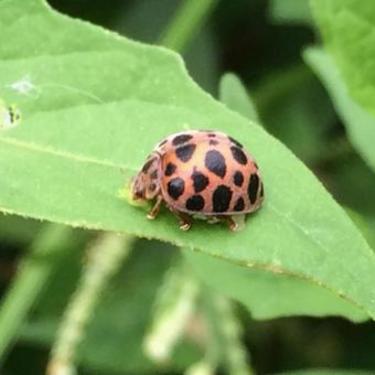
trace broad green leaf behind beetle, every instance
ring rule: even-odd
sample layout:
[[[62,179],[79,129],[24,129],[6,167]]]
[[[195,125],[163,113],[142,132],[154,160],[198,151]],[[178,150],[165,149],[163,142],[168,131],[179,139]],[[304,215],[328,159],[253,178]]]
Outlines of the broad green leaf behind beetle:
[[[373,2],[354,0],[311,0],[311,7],[323,38],[325,52],[318,50],[308,50],[305,55],[308,62],[320,77],[330,93],[336,108],[348,130],[348,134],[358,152],[375,172],[375,153],[373,145],[375,134],[375,76],[373,66],[375,58],[375,51],[373,47],[375,42],[375,8]]]

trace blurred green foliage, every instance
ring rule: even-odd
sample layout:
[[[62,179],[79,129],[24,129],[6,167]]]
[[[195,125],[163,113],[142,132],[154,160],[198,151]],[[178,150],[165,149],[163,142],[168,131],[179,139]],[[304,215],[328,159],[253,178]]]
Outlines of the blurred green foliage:
[[[213,281],[202,284],[202,296],[188,331],[175,346],[169,362],[154,364],[143,352],[143,340],[151,325],[156,300],[167,271],[175,266],[178,253],[174,247],[157,241],[139,240],[133,244],[134,250],[103,294],[78,353],[79,374],[92,375],[147,374],[179,374],[205,356],[213,356],[196,330],[207,318],[218,322],[211,328],[215,333],[225,321],[210,299],[218,293],[244,301],[249,310],[239,304],[227,320],[228,324],[242,324],[242,330],[231,336],[223,334],[214,342],[208,343],[224,358],[230,358],[230,348],[239,345],[246,350],[249,364],[248,373],[267,374],[275,373],[323,375],[370,374],[375,372],[375,328],[372,322],[352,323],[341,318],[312,318],[323,313],[310,297],[314,292],[299,285],[258,270],[244,274],[231,265],[227,272],[228,280],[222,280],[216,270],[226,265],[217,260],[194,264],[193,257],[191,273]],[[375,249],[375,175],[366,157],[375,151],[369,147],[365,151],[351,139],[351,127],[358,125],[341,113],[351,109],[346,105],[341,110],[329,85],[327,93],[318,77],[325,75],[307,58],[314,71],[303,61],[302,51],[313,42],[318,42],[308,2],[303,0],[236,0],[232,1],[205,2],[195,28],[181,26],[178,43],[167,42],[173,47],[183,47],[182,54],[190,74],[198,84],[213,95],[218,96],[232,109],[246,116],[259,119],[267,130],[292,150],[319,178],[339,203],[348,209],[353,221]],[[64,311],[84,269],[87,245],[100,234],[96,232],[56,228],[44,223],[11,216],[0,216],[0,283],[3,296],[3,314],[6,306],[15,306],[7,318],[11,323],[0,335],[4,349],[0,370],[3,375],[43,374],[48,360],[48,354]],[[159,43],[170,29],[179,27],[178,18],[172,18],[182,2],[174,0],[93,1],[87,0],[50,0],[50,5],[66,14],[98,24],[136,40],[151,43]],[[332,31],[323,1],[314,1],[314,6],[326,30],[324,36],[328,42]],[[352,72],[349,57],[342,62],[345,79]],[[355,97],[364,107],[366,103],[355,85],[351,88]],[[311,316],[276,318],[296,313],[295,302],[301,304],[299,314]],[[237,374],[223,361],[220,365],[221,373]],[[307,368],[343,368],[347,371],[310,370],[296,371]],[[237,288],[250,280],[253,293]],[[324,312],[331,301],[320,297]],[[329,12],[335,11],[335,1],[328,1]],[[14,302],[12,295],[18,284],[20,292]],[[368,1],[368,18],[375,10]],[[244,84],[235,76],[222,76],[229,71],[234,72]],[[272,292],[281,299],[266,299]],[[333,314],[340,314],[335,303],[332,308]],[[345,35],[337,43],[349,43]],[[253,318],[275,318],[259,322]],[[246,102],[246,91],[253,102]],[[67,231],[62,241],[60,231]],[[9,0],[1,0],[0,7]],[[258,273],[253,283],[251,277]],[[47,242],[47,254],[43,251]]]

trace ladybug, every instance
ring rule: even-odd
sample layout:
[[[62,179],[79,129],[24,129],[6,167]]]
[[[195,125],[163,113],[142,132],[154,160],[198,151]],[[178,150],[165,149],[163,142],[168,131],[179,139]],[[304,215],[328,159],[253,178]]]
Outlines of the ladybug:
[[[148,157],[141,170],[133,180],[131,191],[134,200],[155,200],[155,204],[146,217],[153,219],[158,215],[162,202],[179,218],[181,230],[187,231],[191,226],[192,218],[197,216],[213,222],[225,220],[232,231],[238,230],[239,226],[235,218],[236,214],[243,216],[258,209],[261,205],[264,198],[264,190],[257,164],[249,153],[243,148],[242,144],[226,134],[216,131],[187,131],[170,135],[159,143]]]

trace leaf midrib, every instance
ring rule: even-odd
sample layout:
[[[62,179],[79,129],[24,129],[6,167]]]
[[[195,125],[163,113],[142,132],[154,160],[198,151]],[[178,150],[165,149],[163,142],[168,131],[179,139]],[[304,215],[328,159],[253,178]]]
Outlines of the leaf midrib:
[[[43,147],[35,143],[27,142],[20,141],[12,137],[8,137],[4,138],[0,137],[0,142],[1,142],[30,151],[34,151],[48,154],[64,158],[70,160],[82,163],[89,163],[101,166],[105,166],[116,169],[127,169],[132,170],[134,169],[127,166],[121,165],[105,160],[100,160],[64,151],[60,151],[56,150],[51,147]]]

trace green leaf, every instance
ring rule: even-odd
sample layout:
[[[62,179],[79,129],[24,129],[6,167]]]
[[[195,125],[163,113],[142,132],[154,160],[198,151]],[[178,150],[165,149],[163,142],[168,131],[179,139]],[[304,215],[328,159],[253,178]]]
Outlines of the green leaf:
[[[259,117],[257,113],[256,109],[246,89],[239,78],[235,74],[229,73],[225,73],[222,77],[219,84],[219,95],[220,101],[227,105],[231,109],[235,111],[253,121],[259,122]]]
[[[2,177],[0,195],[0,211],[78,226],[123,232],[171,242],[179,246],[197,249],[207,254],[250,268],[264,268],[297,276],[329,289],[338,296],[342,296],[369,315],[375,318],[375,289],[368,287],[375,283],[375,256],[356,227],[312,174],[292,153],[260,127],[221,105],[200,89],[188,76],[178,55],[162,48],[152,47],[133,42],[86,23],[57,14],[37,0],[29,0],[21,3],[5,0],[0,3],[0,82],[5,84],[4,101],[14,102],[23,114],[23,125],[0,135],[0,173]],[[220,129],[240,140],[255,155],[264,177],[266,198],[264,206],[258,213],[250,216],[244,231],[233,234],[220,225],[212,226],[199,222],[187,233],[182,233],[178,228],[175,218],[164,210],[155,222],[148,221],[142,208],[133,206],[118,198],[118,189],[138,170],[156,142],[171,133],[189,128]]]
[[[336,120],[333,108],[324,89],[309,68],[303,62],[290,67],[267,75],[260,84],[255,96],[258,109],[264,125],[269,132],[284,143],[300,158],[308,164],[316,164],[328,153],[331,148],[326,135],[332,128],[332,123]]]
[[[327,173],[326,186],[332,191],[334,191],[337,198],[343,205],[352,209],[368,217],[375,217],[375,181],[373,172],[358,155],[354,153],[350,153],[349,155],[339,158],[337,163],[333,163],[328,168],[329,176]],[[361,183],[353,184],[353,181],[361,181]]]
[[[198,31],[205,20],[216,4],[216,0],[184,0],[174,16],[170,24],[165,31],[160,43],[167,47],[177,51],[181,51],[186,48],[186,47]]]
[[[353,143],[364,159],[375,171],[375,150],[371,141],[375,136],[375,76],[373,65],[375,58],[375,51],[373,47],[375,40],[375,3],[356,0],[312,0],[311,3],[314,17],[319,26],[328,55],[317,52],[309,52],[309,60],[328,88],[338,109],[346,124]]]
[[[77,250],[78,245],[81,241],[71,228],[55,225],[49,225],[44,228],[31,247],[30,252],[23,260],[7,294],[3,298],[0,311],[0,357],[3,358],[4,354],[8,349],[18,335],[20,327],[26,320],[29,313],[44,288],[48,285],[51,274],[55,271],[61,262],[61,254],[69,250]]]
[[[311,6],[314,18],[317,22],[323,38],[324,43],[328,50],[332,55],[346,84],[348,85],[349,91],[357,102],[375,115],[375,73],[372,65],[375,57],[375,51],[373,47],[375,40],[374,30],[375,28],[375,5],[372,1],[350,0],[311,0]]]
[[[30,243],[34,238],[40,229],[42,225],[38,222],[34,220],[27,219],[27,220],[17,216],[0,214],[0,241],[11,242],[14,244],[18,244],[25,245]]]
[[[336,109],[338,113],[341,117],[347,128],[349,136],[354,146],[366,162],[375,170],[375,151],[373,141],[375,138],[375,116],[368,111],[351,97],[345,84],[335,64],[329,54],[325,53],[322,49],[314,48],[307,48],[304,53],[305,60],[320,78],[324,84],[331,96]]]
[[[184,35],[179,34],[179,40],[180,48],[183,47],[184,61],[188,69],[190,75],[197,78],[199,85],[207,90],[212,91],[216,90],[217,85],[218,65],[218,47],[214,37],[212,28],[209,27],[209,23],[201,24],[215,5],[213,2],[208,8],[207,3],[203,2],[205,4],[200,4],[199,14],[195,13],[194,23],[196,21],[199,31],[197,34],[195,29],[188,28],[184,27]],[[154,43],[156,38],[163,33],[170,22],[175,23],[175,19],[170,20],[172,14],[180,3],[166,1],[158,2],[151,2],[147,0],[138,0],[127,5],[120,14],[117,14],[116,18],[111,28],[132,39],[148,43]],[[189,43],[193,37],[195,43]],[[178,15],[180,10],[176,12],[176,18]],[[193,25],[190,18],[190,25]]]
[[[308,0],[271,0],[269,7],[270,7],[269,12],[271,18],[274,23],[287,24],[306,24],[310,25],[312,23],[311,14],[309,6]]]

